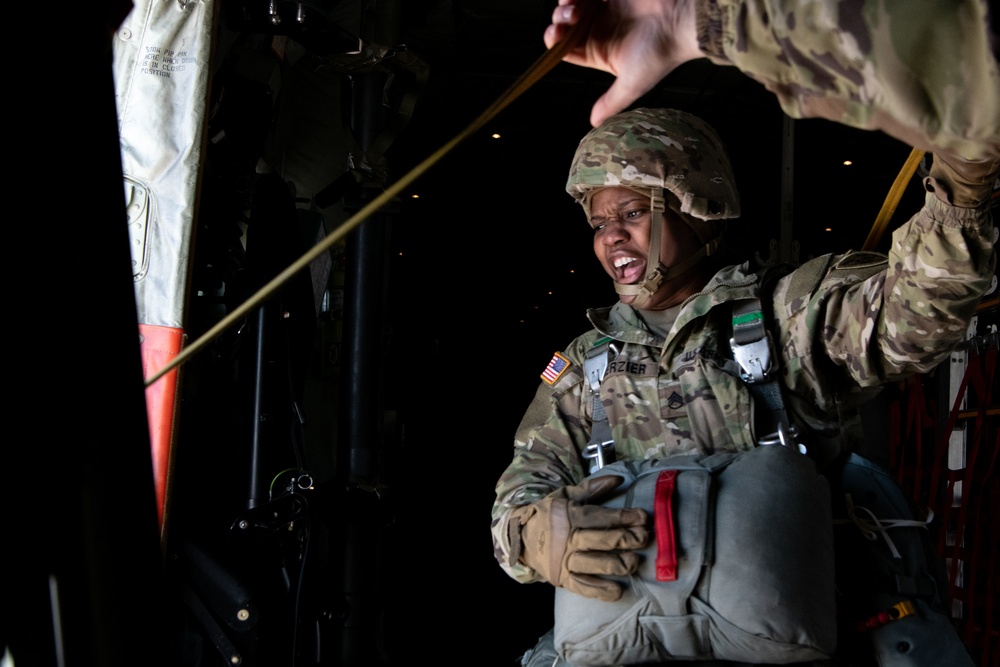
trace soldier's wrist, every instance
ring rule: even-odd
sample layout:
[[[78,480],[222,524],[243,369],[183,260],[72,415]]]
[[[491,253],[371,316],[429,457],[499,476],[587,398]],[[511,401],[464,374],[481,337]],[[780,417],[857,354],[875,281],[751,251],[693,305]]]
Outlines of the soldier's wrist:
[[[923,183],[925,190],[932,193],[941,201],[952,206],[963,208],[977,208],[986,204],[990,201],[1000,173],[1000,157],[990,161],[972,162],[951,156],[934,155],[933,160],[928,176],[924,178]]]

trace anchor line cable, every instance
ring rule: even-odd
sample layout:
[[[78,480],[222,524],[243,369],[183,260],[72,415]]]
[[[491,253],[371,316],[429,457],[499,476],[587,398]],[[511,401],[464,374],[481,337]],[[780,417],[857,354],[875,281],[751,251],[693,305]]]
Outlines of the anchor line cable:
[[[389,202],[464,140],[481,128],[562,61],[563,57],[579,43],[588,32],[598,2],[583,3],[580,20],[570,28],[565,38],[546,51],[496,100],[464,129],[381,193],[280,273],[189,345],[184,347],[174,359],[150,376],[144,385],[148,387],[168,373],[180,367],[222,333],[268,298],[292,277],[305,268],[356,227]]]

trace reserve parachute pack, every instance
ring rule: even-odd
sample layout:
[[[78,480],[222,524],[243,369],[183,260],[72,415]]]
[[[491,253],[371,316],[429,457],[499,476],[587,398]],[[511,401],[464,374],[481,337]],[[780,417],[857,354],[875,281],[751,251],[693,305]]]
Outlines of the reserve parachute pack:
[[[657,460],[610,463],[593,475],[621,475],[625,480],[616,495],[603,504],[608,507],[639,507],[654,517],[656,540],[642,552],[641,568],[631,576],[618,578],[624,585],[623,597],[615,602],[596,601],[557,587],[555,594],[554,648],[562,660],[581,667],[712,659],[757,663],[784,664],[831,657],[836,647],[837,634],[832,518],[829,486],[810,459],[791,447],[775,444],[740,453],[680,456]]]
[[[605,506],[644,509],[653,519],[656,539],[641,553],[640,570],[622,581],[624,594],[616,603],[592,600],[558,587],[555,592],[554,648],[562,659],[582,667],[713,659],[755,663],[786,664],[832,657],[837,644],[836,597],[831,497],[829,484],[797,441],[778,388],[776,354],[764,317],[769,300],[744,299],[733,306],[733,335],[730,344],[741,377],[754,398],[761,424],[774,427],[752,450],[705,455],[689,454],[653,460],[613,462],[591,467],[591,476],[615,474],[626,480]],[[587,377],[595,400],[594,436],[608,430],[599,422],[607,417],[596,409],[603,372],[591,360],[600,353],[588,355]],[[775,281],[791,269],[781,265],[759,277],[762,294],[770,295]],[[613,443],[594,443],[602,461],[612,461]]]
[[[856,454],[851,454],[825,472],[835,496],[833,505],[835,557],[838,587],[838,653],[857,657],[852,664],[886,667],[974,667],[972,656],[951,620],[946,602],[948,580],[943,561],[934,548],[928,527],[934,517],[919,511],[890,474],[881,466]]]

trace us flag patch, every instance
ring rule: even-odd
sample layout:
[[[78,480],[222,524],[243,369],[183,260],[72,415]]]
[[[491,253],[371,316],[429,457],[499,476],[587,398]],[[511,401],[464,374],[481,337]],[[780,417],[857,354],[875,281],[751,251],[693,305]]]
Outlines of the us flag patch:
[[[558,352],[556,352],[541,375],[540,377],[547,383],[551,385],[555,383],[561,376],[571,365],[570,361],[563,356]]]

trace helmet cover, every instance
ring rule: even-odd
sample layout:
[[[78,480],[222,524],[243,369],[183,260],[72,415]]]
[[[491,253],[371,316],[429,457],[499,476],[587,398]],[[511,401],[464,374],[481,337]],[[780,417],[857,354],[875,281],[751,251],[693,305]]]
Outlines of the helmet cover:
[[[583,205],[589,216],[589,197],[596,188],[620,186],[647,190],[662,188],[672,193],[679,202],[679,213],[701,220],[718,220],[735,218],[740,215],[739,199],[729,160],[721,140],[713,128],[700,118],[679,110],[641,108],[616,114],[589,132],[580,142],[574,156],[566,186],[567,192]]]

